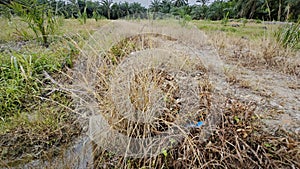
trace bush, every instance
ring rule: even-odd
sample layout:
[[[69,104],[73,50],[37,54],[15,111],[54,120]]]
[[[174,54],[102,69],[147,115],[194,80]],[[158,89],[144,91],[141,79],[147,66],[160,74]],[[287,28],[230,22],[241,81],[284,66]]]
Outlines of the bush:
[[[39,53],[33,54],[28,54],[12,53],[10,54],[0,54],[0,62],[1,60],[0,69],[0,118],[5,119],[16,114],[21,113],[28,105],[32,104],[33,99],[33,95],[39,95],[41,91],[42,84],[40,78],[42,71],[53,72],[60,69],[61,63],[61,59],[54,56],[50,60],[48,54]]]
[[[295,48],[298,47],[300,40],[300,19],[297,23],[290,25],[286,25],[282,27],[279,28],[275,33],[276,40],[280,43],[286,48],[287,47]]]
[[[224,14],[224,17],[221,22],[225,27],[228,23],[229,21],[229,12],[227,12],[225,16]]]
[[[37,39],[41,40],[44,46],[48,47],[49,45],[48,39],[49,35],[54,34],[54,33],[59,25],[57,18],[56,18],[53,10],[50,5],[51,4],[45,3],[41,3],[37,0],[15,0],[5,6],[10,9],[21,18],[23,22],[27,23],[30,29],[34,32]]]

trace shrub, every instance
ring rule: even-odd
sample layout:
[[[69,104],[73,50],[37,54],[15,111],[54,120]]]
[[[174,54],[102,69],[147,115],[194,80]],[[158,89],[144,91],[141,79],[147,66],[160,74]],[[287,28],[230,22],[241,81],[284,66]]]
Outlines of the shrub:
[[[54,54],[44,53],[34,53],[30,54],[18,53],[15,52],[10,54],[6,54],[0,53],[0,112],[0,118],[5,119],[16,114],[20,113],[27,108],[27,105],[31,105],[33,101],[33,95],[39,95],[42,89],[41,76],[42,72],[46,71],[50,73],[60,69],[62,60],[65,59],[59,57]],[[48,59],[49,55],[53,59]]]
[[[297,23],[290,25],[286,25],[281,27],[275,32],[275,36],[278,42],[282,44],[285,48],[288,47],[294,48],[298,46],[300,41],[300,19]]]
[[[225,16],[224,14],[224,17],[221,22],[225,27],[228,23],[229,21],[229,12],[227,12]]]
[[[23,22],[27,23],[30,29],[34,32],[37,39],[42,41],[43,45],[47,47],[49,46],[49,44],[48,39],[49,35],[54,34],[54,33],[59,25],[57,18],[56,18],[53,10],[49,4],[47,3],[41,3],[37,0],[16,0],[7,5],[8,8],[12,9],[13,13],[17,14],[21,18]]]

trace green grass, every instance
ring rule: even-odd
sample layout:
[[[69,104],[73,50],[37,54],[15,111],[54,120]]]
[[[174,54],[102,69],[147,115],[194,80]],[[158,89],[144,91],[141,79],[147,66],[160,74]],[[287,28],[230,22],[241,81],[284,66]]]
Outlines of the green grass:
[[[220,21],[219,21],[218,21],[198,20],[200,21],[193,21],[194,24],[201,30],[209,34],[209,33],[222,32],[226,33],[226,35],[234,37],[245,37],[255,39],[263,37],[266,33],[267,32],[271,32],[277,29],[278,25],[266,25],[259,23],[246,23],[245,26],[241,23],[237,22],[229,22],[226,26]],[[233,24],[239,24],[239,27],[234,27],[230,26]]]
[[[29,31],[29,30],[27,27],[26,23],[21,22],[19,18],[13,18],[12,21],[7,20],[9,19],[1,18],[0,16],[0,24],[2,28],[6,28],[0,31],[0,44],[12,41],[14,42],[19,41],[31,39],[34,37],[34,33]],[[27,34],[25,37],[23,37],[21,36],[22,32],[24,35],[26,30]]]
[[[81,128],[76,120],[77,116],[73,111],[73,102],[69,93],[64,91],[59,90],[58,86],[45,77],[44,71],[51,75],[54,79],[63,85],[69,83],[70,79],[62,73],[69,74],[65,71],[72,67],[75,58],[79,56],[79,48],[84,45],[84,40],[89,38],[89,36],[109,21],[100,21],[88,20],[86,25],[81,24],[78,20],[65,20],[54,36],[49,37],[50,42],[50,46],[47,48],[38,43],[30,29],[28,29],[26,24],[14,17],[11,23],[6,19],[0,18],[0,25],[5,28],[0,33],[0,143],[1,147],[0,152],[0,160],[9,161],[10,165],[15,165],[20,162],[19,158],[22,156],[21,161],[25,159],[29,160],[42,157],[51,149],[58,147],[63,144],[67,143],[80,133]],[[24,156],[31,158],[24,158]]]
[[[0,66],[0,114],[1,118],[0,123],[0,144],[4,145],[0,152],[1,156],[1,160],[9,160],[16,159],[23,154],[30,154],[36,158],[38,151],[45,151],[58,144],[65,139],[70,139],[79,132],[72,129],[77,128],[72,119],[72,111],[65,107],[71,107],[72,101],[66,92],[54,91],[57,87],[44,78],[43,71],[53,75],[60,71],[64,68],[63,64],[72,51],[63,54],[63,49],[56,48],[51,50],[35,45],[29,45],[18,51],[4,52],[0,54],[1,65]],[[62,130],[68,130],[64,137],[60,139]],[[40,145],[40,148],[35,149],[33,148]]]
[[[278,31],[275,32],[276,40],[280,43],[286,48],[289,47],[299,49],[300,47],[300,20],[296,23],[292,25],[285,25],[279,28]]]
[[[62,68],[62,64],[66,56],[62,56],[55,53],[49,53],[46,49],[45,52],[32,52],[25,53],[13,52],[5,54],[0,54],[0,60],[2,61],[1,68],[0,93],[1,91],[0,102],[0,112],[1,117],[5,119],[7,117],[11,116],[16,113],[20,113],[23,107],[31,107],[25,105],[30,104],[30,102],[32,95],[38,95],[42,92],[41,89],[44,85],[41,81],[40,76],[43,70],[52,73]]]

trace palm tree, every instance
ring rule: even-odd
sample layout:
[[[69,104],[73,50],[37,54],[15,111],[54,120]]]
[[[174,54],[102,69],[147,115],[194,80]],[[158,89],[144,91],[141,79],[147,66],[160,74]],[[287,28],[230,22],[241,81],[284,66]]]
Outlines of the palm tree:
[[[287,0],[286,3],[287,3],[286,6],[285,10],[286,14],[286,21],[288,21],[290,17],[290,12],[292,7],[296,5],[298,2],[299,4],[299,0]]]
[[[29,28],[34,32],[37,39],[42,41],[43,45],[46,47],[50,46],[49,45],[48,40],[49,35],[54,34],[56,29],[60,26],[59,25],[55,16],[55,13],[48,2],[46,3],[41,3],[37,0],[15,0],[8,4],[9,8],[13,10],[13,12],[19,16],[23,22],[27,23]]]
[[[196,0],[196,2],[202,4],[200,5],[204,6],[210,1],[208,0]]]
[[[265,0],[250,0],[246,1],[242,0],[237,0],[236,5],[236,7],[235,7],[238,13],[238,16],[241,17],[249,18],[253,18],[253,17],[261,7],[265,4]]]
[[[164,13],[170,13],[171,10],[173,6],[171,0],[162,0],[161,5],[161,12]]]
[[[280,21],[281,20],[281,16],[282,4],[282,0],[279,0],[278,3],[279,4],[278,11],[277,20]]]
[[[127,2],[123,2],[125,3],[121,3],[119,4],[121,12],[122,12],[122,16],[129,16],[130,12],[130,10],[129,3]]]
[[[271,17],[271,8],[270,10],[269,0],[265,0],[265,4],[266,4],[269,18],[269,20],[273,19]]]
[[[188,5],[188,0],[173,0],[173,3],[175,7],[179,7]]]
[[[71,14],[70,14],[73,19],[73,17],[77,18],[81,15],[79,5],[77,1],[78,0],[71,0],[67,1],[68,3],[68,8],[69,6],[68,10],[70,10]]]
[[[106,10],[107,14],[107,18],[110,19],[111,17],[110,18],[111,8],[112,4],[113,6],[113,1],[111,0],[102,0],[101,3],[105,10]]]
[[[209,7],[209,9],[207,13],[207,17],[210,19],[215,20],[219,20],[223,18],[224,14],[224,10],[223,3],[225,2],[221,1],[214,1]]]
[[[145,9],[141,4],[137,2],[134,2],[129,5],[130,11],[132,14],[136,14],[145,12],[146,11],[146,7]]]
[[[160,0],[153,0],[152,2],[151,0],[150,9],[149,7],[150,11],[155,12],[159,12],[161,8],[161,4]]]

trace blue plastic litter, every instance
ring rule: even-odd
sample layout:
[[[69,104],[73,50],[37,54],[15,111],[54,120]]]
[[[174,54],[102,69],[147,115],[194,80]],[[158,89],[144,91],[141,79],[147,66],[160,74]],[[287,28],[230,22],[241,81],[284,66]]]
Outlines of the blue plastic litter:
[[[203,122],[201,121],[199,121],[196,126],[197,127],[199,127],[203,125]]]
[[[197,122],[197,124],[191,123],[186,126],[188,127],[201,127],[204,123],[202,121],[198,121],[200,122]]]

